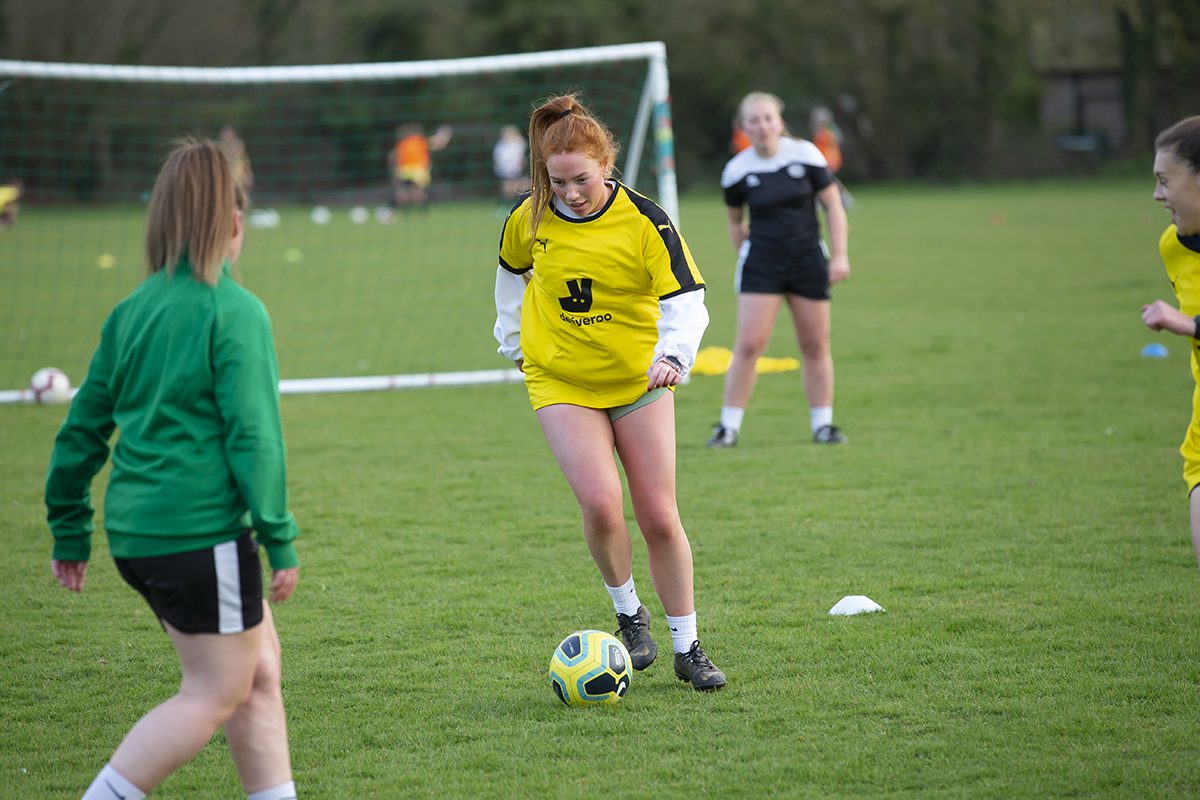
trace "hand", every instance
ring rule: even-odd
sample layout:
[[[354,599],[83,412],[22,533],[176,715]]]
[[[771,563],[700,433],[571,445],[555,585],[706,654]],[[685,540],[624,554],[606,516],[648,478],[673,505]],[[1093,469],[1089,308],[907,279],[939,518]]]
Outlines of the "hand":
[[[1194,319],[1180,311],[1170,304],[1162,300],[1156,300],[1151,304],[1142,306],[1142,322],[1149,328],[1156,331],[1165,330],[1184,336],[1192,336],[1196,330],[1196,324]]]
[[[524,369],[523,366],[524,362],[522,357],[522,359],[518,359],[514,362],[516,367],[520,372],[524,373]]]
[[[661,357],[653,362],[647,373],[649,381],[647,390],[649,391],[657,388],[678,385],[682,378],[682,372],[677,366],[665,357]]]
[[[831,284],[835,284],[844,281],[849,277],[850,271],[850,264],[846,255],[834,255],[829,262],[829,279]]]
[[[269,598],[272,603],[282,602],[288,599],[294,591],[298,582],[299,572],[299,567],[274,570],[269,590]]]
[[[65,588],[77,592],[81,592],[84,585],[88,561],[61,561],[51,559],[52,571],[59,584]]]

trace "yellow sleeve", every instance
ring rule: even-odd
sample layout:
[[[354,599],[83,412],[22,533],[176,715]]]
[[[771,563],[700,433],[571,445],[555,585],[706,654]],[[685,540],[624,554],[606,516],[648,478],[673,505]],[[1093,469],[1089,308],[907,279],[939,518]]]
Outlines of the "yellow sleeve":
[[[651,278],[653,290],[661,299],[703,288],[703,279],[685,242],[671,221],[664,216],[664,224],[657,224],[648,218],[643,226],[643,252],[646,266]]]
[[[521,274],[528,272],[533,266],[532,238],[530,226],[531,199],[527,197],[511,211],[505,220],[500,243],[499,262],[500,266],[512,273]]]

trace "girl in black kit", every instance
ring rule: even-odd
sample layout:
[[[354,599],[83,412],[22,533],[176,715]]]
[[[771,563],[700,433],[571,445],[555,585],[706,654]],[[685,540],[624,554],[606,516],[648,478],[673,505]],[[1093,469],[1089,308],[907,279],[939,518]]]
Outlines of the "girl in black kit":
[[[721,180],[728,213],[731,238],[738,257],[735,285],[738,294],[738,322],[733,359],[727,375],[720,421],[707,445],[711,447],[733,447],[737,442],[744,412],[754,388],[757,359],[764,353],[782,301],[786,300],[791,311],[803,360],[803,371],[813,442],[839,445],[847,440],[832,420],[834,374],[830,345],[830,284],[845,280],[851,271],[847,254],[848,226],[838,186],[821,153],[810,141],[788,138],[781,115],[783,104],[775,95],[757,92],[747,95],[739,105],[738,121],[753,144],[728,161]],[[830,246],[822,240],[816,209],[817,200],[825,210]],[[753,223],[746,221],[745,208],[749,207]]]

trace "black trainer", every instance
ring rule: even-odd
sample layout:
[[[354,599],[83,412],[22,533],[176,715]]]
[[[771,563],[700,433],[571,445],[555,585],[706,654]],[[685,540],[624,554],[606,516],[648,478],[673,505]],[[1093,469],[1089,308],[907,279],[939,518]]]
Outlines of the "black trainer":
[[[620,636],[628,651],[632,667],[636,670],[640,671],[645,669],[653,663],[657,654],[657,647],[649,633],[649,613],[643,604],[634,616],[617,613],[617,618],[619,627],[616,633]]]
[[[687,653],[676,653],[674,659],[674,670],[677,677],[681,680],[690,680],[694,688],[699,691],[712,691],[726,686],[726,676],[711,661],[700,646],[699,641],[694,641]]]
[[[719,424],[714,427],[712,436],[707,443],[707,447],[712,448],[730,448],[736,446],[738,439],[738,432],[734,430],[726,428]]]
[[[842,444],[847,442],[847,438],[836,425],[828,424],[819,427],[814,431],[812,436],[813,442],[821,444]]]

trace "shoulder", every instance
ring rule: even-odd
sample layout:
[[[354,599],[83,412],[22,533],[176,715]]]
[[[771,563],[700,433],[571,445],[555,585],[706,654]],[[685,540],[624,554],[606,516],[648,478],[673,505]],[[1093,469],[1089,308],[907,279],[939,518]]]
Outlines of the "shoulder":
[[[763,160],[757,154],[753,147],[748,147],[733,156],[726,164],[722,172],[721,181],[722,188],[728,188],[742,180],[749,174],[759,170],[755,169],[762,166]]]
[[[1169,224],[1160,236],[1158,244],[1160,253],[1165,256],[1169,250],[1175,237],[1176,230],[1174,224]]]
[[[664,210],[654,201],[623,184],[618,182],[617,189],[642,218],[655,226],[671,226],[671,220]]]
[[[798,162],[810,166],[827,167],[827,161],[825,157],[813,142],[803,139],[786,138],[781,141],[780,148],[781,154],[786,154],[788,162]]]
[[[1200,234],[1184,235],[1179,233],[1175,225],[1171,223],[1161,235],[1159,242],[1159,250],[1164,260],[1194,261],[1200,259]]]
[[[532,212],[532,199],[529,191],[520,195],[506,216],[503,225],[503,235],[507,236],[514,232],[519,233],[521,229],[529,227],[528,221]]]
[[[226,324],[269,324],[269,315],[264,303],[254,294],[228,275],[222,275],[214,291],[215,306],[221,321]]]

